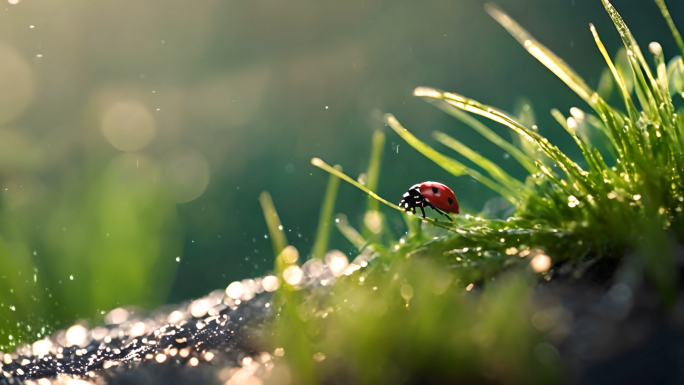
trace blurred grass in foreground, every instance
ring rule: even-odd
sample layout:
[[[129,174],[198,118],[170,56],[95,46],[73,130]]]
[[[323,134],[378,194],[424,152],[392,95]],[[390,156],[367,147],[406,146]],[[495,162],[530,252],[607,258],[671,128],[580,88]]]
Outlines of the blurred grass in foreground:
[[[5,203],[0,212],[3,239],[0,248],[0,265],[2,269],[0,284],[0,349],[5,350],[22,340],[29,341],[48,335],[62,324],[63,320],[78,317],[99,321],[93,311],[102,312],[126,304],[153,307],[164,301],[174,277],[182,245],[174,202],[160,183],[160,169],[141,155],[123,154],[104,166],[101,172],[86,177],[59,196],[42,214],[48,219],[48,227],[25,228],[22,209],[14,210]]]

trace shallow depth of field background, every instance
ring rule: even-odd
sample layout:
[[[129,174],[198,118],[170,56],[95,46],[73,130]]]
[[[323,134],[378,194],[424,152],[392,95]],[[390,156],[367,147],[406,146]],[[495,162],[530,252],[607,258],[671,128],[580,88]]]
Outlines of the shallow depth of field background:
[[[257,198],[263,189],[271,192],[290,240],[305,257],[312,242],[327,176],[308,163],[313,155],[341,165],[353,178],[366,170],[372,132],[385,126],[372,118],[373,110],[393,113],[415,134],[433,145],[429,133],[439,128],[497,162],[514,175],[523,175],[501,150],[435,108],[410,96],[415,86],[432,86],[456,92],[512,112],[521,97],[532,100],[540,132],[572,156],[580,153],[548,112],[553,106],[565,112],[583,103],[486,14],[481,0],[357,0],[339,1],[145,0],[141,1],[67,0],[11,0],[0,8],[0,350],[21,340],[34,340],[79,318],[96,322],[104,311],[127,304],[147,308],[197,297],[236,280],[265,274],[273,265],[272,250]],[[587,25],[593,21],[612,55],[620,46],[619,37],[599,0],[500,0],[495,2],[573,67],[595,88],[604,65]],[[388,129],[379,194],[395,202],[410,185],[426,180],[444,181],[454,189],[462,206],[478,211],[495,193],[465,177],[455,179],[403,143]],[[677,50],[656,5],[651,0],[614,0],[614,4],[644,48],[653,39],[662,43],[668,61]],[[337,208],[358,225],[365,199],[359,191],[343,184]],[[667,2],[679,28],[684,27],[684,2]],[[332,246],[350,254],[353,248],[333,231]],[[404,231],[400,216],[392,216],[398,233]],[[508,139],[509,132],[489,124]]]

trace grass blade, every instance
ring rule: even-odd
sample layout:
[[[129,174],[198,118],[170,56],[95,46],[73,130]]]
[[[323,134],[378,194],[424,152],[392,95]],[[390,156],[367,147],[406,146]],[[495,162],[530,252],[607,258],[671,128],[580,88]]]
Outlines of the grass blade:
[[[523,195],[527,193],[524,184],[511,176],[490,160],[478,154],[474,151],[457,140],[441,132],[435,131],[432,136],[441,143],[451,148],[459,153],[488,172],[493,179],[510,190],[520,193],[517,195]]]
[[[508,153],[520,163],[529,173],[536,173],[536,167],[533,159],[512,144],[508,142],[495,133],[485,125],[470,115],[451,105],[443,101],[437,99],[427,98],[423,98],[427,101],[433,104],[445,112],[458,119],[475,130],[487,139],[501,148]]]
[[[342,214],[337,214],[335,220],[335,224],[337,228],[344,237],[358,249],[356,250],[362,251],[367,242],[359,232],[349,224],[348,220],[346,215]]]
[[[385,114],[385,122],[392,128],[411,146],[433,161],[441,167],[456,176],[469,175],[496,192],[506,199],[514,205],[519,204],[519,198],[516,193],[502,186],[473,169],[469,168],[457,161],[438,152],[414,136],[398,122],[396,118],[390,114]]]
[[[675,25],[667,7],[664,0],[654,0],[660,9],[662,14],[666,21],[677,44],[683,56],[684,54],[684,41],[681,35]]]
[[[321,207],[316,237],[311,252],[311,257],[323,259],[328,249],[328,244],[330,233],[333,213],[340,183],[340,179],[336,176],[331,174],[327,185],[325,197]],[[339,164],[334,166],[334,168],[342,173],[342,168]]]
[[[385,142],[385,136],[383,132],[379,130],[374,132],[372,139],[372,147],[370,160],[367,172],[367,179],[366,186],[373,191],[377,190],[383,151]],[[367,206],[367,210],[377,211],[379,206],[378,201],[369,197]]]
[[[371,190],[356,181],[342,172],[330,166],[319,158],[314,157],[311,161],[312,165],[313,165],[322,169],[353,185],[359,189],[365,192],[375,199],[387,205],[388,206],[400,211],[405,211],[398,206],[384,199]]]
[[[675,93],[683,95],[684,91],[684,62],[681,56],[677,56],[670,60],[667,66],[667,75],[670,93],[671,98]]]
[[[637,43],[621,17],[617,11],[608,0],[601,0],[606,10],[611,18],[619,33],[627,50],[628,56],[635,78],[636,91],[642,105],[642,109],[648,112],[652,119],[658,119],[657,114],[657,105],[665,101],[657,88],[657,85],[649,67]],[[649,80],[651,87],[647,84],[644,73]],[[638,95],[640,91],[644,95]]]
[[[608,100],[612,94],[614,82],[613,81],[613,77],[609,69],[604,69],[601,74],[598,85],[597,90],[598,95],[605,100]]]
[[[599,175],[603,176],[608,169],[601,156],[593,147],[589,141],[585,141],[582,137],[580,137],[576,131],[577,127],[576,121],[574,117],[566,118],[558,109],[552,109],[551,114],[558,122],[571,136],[573,138],[580,149],[591,170],[595,172]]]
[[[461,163],[436,151],[432,148],[416,138],[411,134],[402,126],[399,123],[394,116],[387,114],[385,117],[385,122],[399,134],[408,144],[455,176],[467,175],[467,167]]]
[[[546,155],[542,153],[534,143],[526,140],[522,140],[520,136],[515,133],[511,133],[513,138],[514,145],[519,148],[534,162],[533,169],[527,171],[532,175],[537,172],[536,166],[536,162],[542,163],[542,164],[546,162]],[[514,115],[521,124],[527,127],[531,127],[534,131],[538,130],[536,123],[536,118],[532,104],[527,98],[519,98],[517,102],[516,101],[515,115]],[[451,106],[463,114],[468,115],[467,113]]]
[[[582,169],[555,146],[551,144],[548,140],[537,133],[523,126],[513,119],[502,112],[492,107],[480,103],[476,101],[451,92],[444,92],[434,89],[425,87],[421,87],[414,90],[414,95],[443,99],[452,105],[463,110],[480,115],[499,123],[511,129],[520,135],[524,140],[528,140],[535,143],[542,151],[564,171],[573,182],[576,181],[586,189],[593,190],[585,177],[586,173]]]
[[[649,49],[654,57],[654,61],[656,65],[657,83],[661,93],[665,98],[666,102],[661,104],[658,110],[663,123],[664,133],[674,140],[666,141],[675,153],[681,153],[681,132],[673,125],[675,109],[670,96],[669,83],[667,76],[667,68],[664,57],[662,48],[660,44],[656,42],[649,43]],[[656,143],[662,134],[659,128],[655,128],[656,135],[649,138]]]
[[[664,57],[662,48],[660,44],[656,42],[649,43],[649,51],[653,54],[656,67],[657,83],[660,88],[661,92],[665,95],[669,96],[670,94],[668,87],[667,70]]]
[[[627,55],[627,51],[624,46],[619,49],[614,57],[613,62],[627,90],[628,94],[631,95],[634,90],[635,79],[629,59]]]
[[[283,228],[273,202],[271,195],[266,191],[261,193],[259,198],[262,209],[267,225],[271,239],[275,257],[279,256],[281,252],[288,244]]]
[[[595,103],[591,97],[595,92],[584,82],[584,80],[577,74],[561,59],[531,36],[531,35],[501,9],[492,3],[486,3],[485,10],[517,40],[523,45],[525,49],[564,82],[588,104],[594,108]]]
[[[598,34],[594,25],[590,23],[590,29],[596,44],[604,58],[620,90],[624,102],[631,119],[638,119],[638,112],[631,99],[629,91],[624,79],[620,74],[618,70],[610,58],[610,57]]]
[[[368,194],[375,199],[396,210],[406,213],[406,211],[398,206],[384,199],[374,192],[370,190],[342,172],[337,170],[329,165],[319,158],[316,157],[311,160],[311,164],[328,172],[349,183]],[[454,229],[454,227],[442,223],[436,220],[429,218],[422,218],[422,220],[429,222],[436,226],[447,229],[452,230]],[[413,215],[412,213],[408,213],[406,214]]]

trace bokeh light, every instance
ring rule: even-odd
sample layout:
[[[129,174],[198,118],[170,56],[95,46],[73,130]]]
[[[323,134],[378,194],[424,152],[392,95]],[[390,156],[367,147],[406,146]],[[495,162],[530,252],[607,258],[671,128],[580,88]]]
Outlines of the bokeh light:
[[[364,216],[364,224],[372,233],[377,234],[382,230],[382,218],[379,212],[374,210],[368,210]]]
[[[192,302],[190,306],[190,312],[192,316],[198,318],[202,317],[207,314],[207,313],[212,306],[211,302],[207,299],[199,299]]]
[[[133,323],[130,327],[128,334],[131,337],[136,337],[144,335],[146,330],[146,326],[144,322],[140,321],[139,322]]]
[[[257,291],[257,285],[255,280],[250,279],[246,279],[241,281],[243,288],[243,292],[239,299],[242,301],[247,301],[253,298],[254,298],[255,295]]]
[[[272,292],[278,289],[279,285],[279,279],[274,276],[270,275],[263,278],[262,283],[264,290],[268,292]]]
[[[231,298],[235,299],[239,299],[242,295],[244,291],[244,287],[242,283],[235,281],[237,282],[232,282],[226,289],[226,295]]]
[[[181,312],[177,310],[175,310],[169,314],[167,318],[167,322],[171,324],[176,324],[182,321],[185,317],[185,315]]]
[[[325,266],[324,261],[318,258],[313,258],[306,261],[301,267],[305,276],[308,277],[317,278],[325,271]]]
[[[82,325],[76,324],[67,329],[66,334],[66,347],[73,346],[81,346],[85,345],[88,341],[88,329]]]
[[[101,128],[102,132],[111,145],[120,150],[129,152],[138,151],[146,147],[154,137],[156,132],[155,121],[153,117],[146,107],[141,103],[130,101],[116,103],[111,106],[102,119]]]
[[[535,272],[539,273],[547,271],[550,269],[552,263],[551,259],[548,255],[544,254],[538,254],[531,259],[530,264]]]
[[[280,256],[283,260],[285,263],[292,264],[297,262],[299,258],[299,252],[294,246],[290,245],[286,247],[285,247],[281,253]]]
[[[339,250],[331,250],[327,252],[324,259],[326,264],[334,276],[338,277],[344,274],[345,270],[349,264],[347,256]]]
[[[34,75],[28,63],[17,50],[13,47],[4,43],[0,42],[0,124],[4,124],[11,121],[23,113],[34,98]]]
[[[289,285],[295,286],[299,284],[302,280],[303,276],[303,272],[299,266],[294,265],[286,268],[283,272],[283,278]]]
[[[104,319],[105,324],[112,325],[121,324],[128,320],[129,315],[129,311],[123,308],[115,308],[106,315]]]
[[[32,354],[38,356],[46,355],[50,353],[54,345],[53,344],[51,340],[47,338],[33,342],[32,347]]]
[[[169,158],[165,164],[165,178],[171,193],[177,203],[185,203],[196,199],[202,195],[208,186],[210,178],[209,166],[204,156],[196,152],[188,152]]]

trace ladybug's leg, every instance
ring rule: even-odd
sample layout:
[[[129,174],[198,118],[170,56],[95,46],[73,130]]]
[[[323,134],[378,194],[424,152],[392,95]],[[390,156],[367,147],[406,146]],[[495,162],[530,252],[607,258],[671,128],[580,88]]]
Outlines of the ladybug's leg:
[[[441,214],[445,216],[452,222],[454,221],[448,216],[448,214],[435,207],[435,206],[429,203],[427,204],[434,210],[440,214]]]
[[[419,206],[422,213],[423,218],[427,217],[426,216],[423,206],[421,206],[423,205]]]

